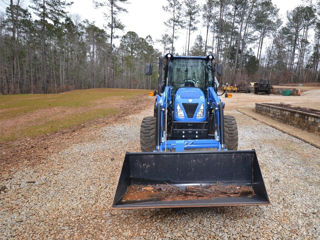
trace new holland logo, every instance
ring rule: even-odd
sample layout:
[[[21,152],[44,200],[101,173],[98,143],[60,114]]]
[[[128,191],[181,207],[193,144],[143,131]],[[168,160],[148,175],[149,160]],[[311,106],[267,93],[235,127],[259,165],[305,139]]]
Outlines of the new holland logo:
[[[191,103],[192,103],[192,99],[189,99],[188,102]]]

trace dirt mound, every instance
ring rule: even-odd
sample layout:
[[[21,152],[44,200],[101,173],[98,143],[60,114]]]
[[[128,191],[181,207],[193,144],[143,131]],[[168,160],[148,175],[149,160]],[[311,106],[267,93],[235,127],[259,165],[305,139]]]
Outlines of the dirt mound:
[[[253,196],[254,194],[252,187],[248,186],[225,185],[219,184],[213,185],[187,186],[184,188],[168,184],[159,184],[155,185],[149,185],[145,186],[141,185],[131,185],[128,189],[121,202],[130,202],[153,201],[175,201],[198,200],[208,200],[216,198],[227,197],[238,197],[246,195],[247,196]]]

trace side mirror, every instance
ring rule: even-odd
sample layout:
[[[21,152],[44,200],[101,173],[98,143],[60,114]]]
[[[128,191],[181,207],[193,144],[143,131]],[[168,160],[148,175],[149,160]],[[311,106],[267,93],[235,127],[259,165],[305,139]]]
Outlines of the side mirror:
[[[145,75],[150,76],[151,76],[153,72],[152,65],[151,63],[147,63],[145,69]]]
[[[216,70],[216,72],[218,76],[222,76],[222,74],[223,68],[221,64],[218,64]]]

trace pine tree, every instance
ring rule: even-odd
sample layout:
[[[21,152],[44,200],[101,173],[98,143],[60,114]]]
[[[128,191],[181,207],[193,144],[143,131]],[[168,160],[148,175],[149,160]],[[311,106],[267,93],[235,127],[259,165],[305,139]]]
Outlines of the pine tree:
[[[184,24],[182,17],[182,5],[180,1],[178,0],[167,0],[167,5],[163,6],[163,10],[169,13],[172,16],[165,22],[164,22],[166,26],[170,29],[171,29],[171,33],[170,38],[166,38],[171,40],[171,52],[173,53],[175,52],[174,43],[174,42],[178,37],[176,32],[180,29],[183,28]]]
[[[160,42],[163,47],[163,54],[165,54],[169,52],[170,50],[171,49],[172,51],[172,41],[171,37],[167,34],[163,34],[160,40],[158,40],[159,44]],[[170,47],[171,44],[171,48]]]
[[[121,12],[127,12],[127,10],[123,7],[122,6],[123,3],[127,3],[127,0],[94,0],[94,2],[97,8],[105,7],[106,8],[108,13],[105,13],[105,16],[108,22],[107,23],[107,27],[109,28],[110,34],[110,45],[112,50],[113,48],[114,39],[118,37],[115,33],[118,30],[122,30],[124,29],[124,25],[123,25],[118,17]]]
[[[31,7],[34,11],[35,15],[37,15],[40,20],[36,21],[38,29],[38,33],[40,37],[41,41],[41,74],[42,90],[44,93],[48,93],[48,88],[50,83],[47,69],[48,67],[47,50],[47,46],[48,35],[55,34],[51,32],[56,30],[56,28],[60,26],[60,19],[66,16],[66,10],[65,12],[66,7],[72,4],[65,0],[32,0],[33,4]]]
[[[204,44],[203,39],[201,35],[198,35],[196,38],[196,40],[191,50],[191,55],[196,56],[202,56],[204,55],[205,43]]]
[[[281,25],[281,21],[278,16],[279,9],[274,6],[271,0],[264,0],[258,4],[258,8],[256,10],[254,14],[254,23],[255,29],[259,34],[259,39],[257,57],[260,62],[261,59],[262,51],[265,38],[266,37],[271,33],[276,31]]]
[[[197,30],[197,25],[199,22],[199,20],[197,18],[200,11],[200,6],[198,5],[196,0],[186,0],[184,1],[185,7],[185,12],[186,24],[188,33],[187,38],[187,55],[189,55],[190,51],[190,43],[191,33],[196,30]]]
[[[212,25],[215,18],[215,15],[213,11],[214,9],[214,0],[207,0],[203,7],[202,12],[203,10],[203,16],[204,24],[206,28],[206,34],[204,48],[204,54],[208,53],[207,52],[208,43],[208,39],[209,31]]]
[[[11,32],[11,39],[10,46],[12,54],[11,69],[11,80],[8,86],[8,92],[15,93],[20,93],[22,85],[21,76],[19,53],[20,47],[19,49],[21,35],[24,31],[25,24],[24,23],[24,19],[30,19],[30,13],[25,9],[20,6],[21,2],[18,0],[15,2],[12,0],[10,0],[10,4],[6,10],[6,14],[7,18],[4,22],[7,30]]]
[[[288,38],[292,39],[291,46],[292,52],[291,50],[291,55],[289,65],[291,72],[293,69],[296,55],[296,51],[298,44],[300,33],[304,27],[304,8],[303,6],[299,6],[297,7],[287,14],[287,17],[288,21],[285,30],[285,34],[286,34]]]

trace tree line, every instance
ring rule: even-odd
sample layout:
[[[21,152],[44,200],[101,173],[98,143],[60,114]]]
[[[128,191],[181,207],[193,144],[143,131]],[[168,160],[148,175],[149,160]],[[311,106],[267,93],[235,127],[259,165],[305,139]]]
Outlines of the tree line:
[[[0,93],[5,94],[28,93],[52,93],[75,89],[107,87],[116,88],[155,88],[156,75],[148,77],[143,74],[145,64],[157,58],[160,54],[153,46],[153,39],[149,36],[145,38],[140,37],[134,32],[129,31],[120,38],[120,46],[115,48],[114,39],[120,37],[116,34],[124,28],[119,18],[119,13],[127,11],[124,7],[126,0],[118,0],[94,1],[96,8],[104,8],[107,25],[104,29],[98,27],[93,23],[87,20],[81,21],[76,18],[72,19],[65,10],[72,4],[64,0],[33,0],[28,7],[23,8],[20,0],[11,0],[4,13],[0,15]]]
[[[69,16],[67,9],[72,3],[66,0],[31,0],[29,5],[24,7],[21,0],[9,0],[5,12],[0,13],[0,94],[27,93],[50,93],[76,89],[107,87],[116,88],[156,88],[157,76],[156,70],[151,77],[144,75],[145,64],[151,62],[156,63],[158,57],[168,52],[183,55],[206,55],[212,52],[216,57],[216,61],[224,66],[223,82],[235,83],[255,81],[261,78],[269,79],[274,83],[320,82],[319,70],[320,50],[320,0],[302,2],[298,7],[287,13],[287,19],[283,22],[279,15],[279,10],[271,0],[206,0],[202,6],[195,0],[166,0],[163,6],[169,17],[164,23],[168,31],[157,41],[162,46],[160,51],[155,48],[155,43],[151,36],[143,38],[133,31],[123,32],[124,28],[120,14],[127,12],[127,0],[93,0],[95,7],[103,10],[106,23],[104,28],[97,27],[95,23]],[[184,39],[183,51],[178,53],[176,43],[178,38]],[[119,39],[117,46],[114,39]],[[202,34],[195,34],[201,30]],[[196,41],[191,42],[194,36]]]
[[[164,51],[176,52],[175,43],[178,37],[185,37],[185,46],[182,55],[205,55],[211,52],[216,55],[217,62],[222,63],[224,67],[223,82],[238,83],[252,81],[262,78],[268,79],[275,83],[320,82],[319,70],[320,12],[320,1],[313,2],[309,1],[302,2],[299,6],[287,13],[287,20],[283,22],[279,15],[279,10],[272,0],[206,0],[202,6],[195,0],[168,0],[163,9],[171,15],[164,24],[168,27],[169,33],[163,34],[160,41]],[[206,33],[197,35],[193,46],[190,46],[190,36],[200,29]]]

